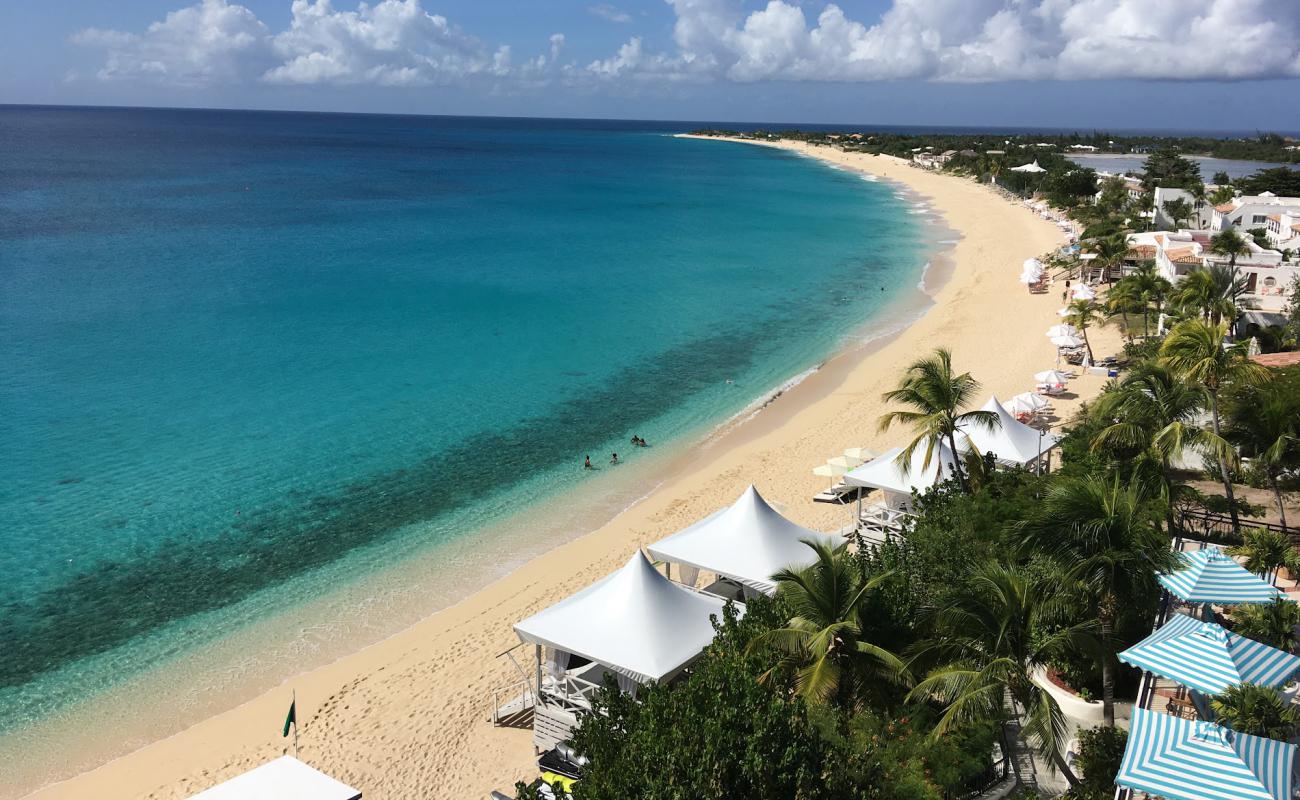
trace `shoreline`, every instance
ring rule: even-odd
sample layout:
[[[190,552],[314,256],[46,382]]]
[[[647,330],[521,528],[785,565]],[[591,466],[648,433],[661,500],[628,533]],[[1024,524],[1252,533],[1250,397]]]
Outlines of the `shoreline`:
[[[509,682],[508,664],[494,657],[516,643],[510,624],[617,568],[636,547],[663,537],[728,503],[751,481],[796,521],[825,529],[845,522],[843,508],[815,507],[809,498],[824,485],[810,468],[849,445],[887,446],[905,438],[904,431],[873,434],[880,392],[915,355],[941,344],[952,347],[956,361],[1002,398],[1029,387],[1029,373],[1049,364],[1053,353],[1040,332],[1055,321],[1053,296],[1030,296],[1014,281],[1021,261],[1059,244],[1063,237],[1051,224],[971,182],[913,169],[899,160],[801,147],[794,143],[744,142],[786,149],[889,180],[926,197],[933,213],[962,236],[949,250],[953,266],[945,280],[924,276],[933,304],[917,319],[871,341],[850,343],[791,388],[779,389],[752,414],[684,449],[655,488],[605,524],[533,558],[495,582],[382,641],[299,676],[232,709],[69,780],[43,788],[29,797],[184,797],[286,751],[279,732],[290,684],[298,690],[303,759],[376,797],[483,795],[534,773],[529,732],[492,728],[486,721],[493,689]],[[1075,381],[1090,396],[1105,380],[1091,376]],[[1103,332],[1097,349],[1109,347]],[[1058,403],[1064,416],[1071,401]]]

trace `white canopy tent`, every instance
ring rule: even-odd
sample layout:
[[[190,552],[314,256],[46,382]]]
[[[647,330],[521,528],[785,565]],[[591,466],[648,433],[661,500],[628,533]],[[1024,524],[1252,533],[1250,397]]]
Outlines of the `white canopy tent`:
[[[1041,167],[1035,159],[1032,163],[1011,168],[1011,171],[1026,173],[1045,173],[1047,170]]]
[[[1000,463],[1024,466],[1032,465],[1060,442],[1060,436],[1042,432],[1017,420],[999,401],[996,396],[991,396],[981,410],[997,413],[1000,423],[993,431],[976,425],[963,428],[964,437],[981,453],[994,453]],[[959,439],[959,448],[964,445]]]
[[[285,755],[193,796],[190,800],[360,800],[362,793],[338,781],[291,756]]]
[[[646,548],[653,558],[711,572],[768,595],[775,594],[776,586],[770,577],[785,567],[803,567],[815,560],[814,552],[801,540],[809,539],[834,546],[837,538],[798,525],[783,517],[764,500],[752,484],[735,503]]]
[[[930,464],[925,466],[926,446],[919,446],[913,451],[911,459],[905,463],[902,458],[903,447],[892,448],[875,459],[848,473],[843,480],[850,485],[880,489],[886,493],[887,503],[892,504],[911,495],[913,491],[924,492],[940,480],[939,476],[940,470],[944,481],[952,475],[951,468],[955,460],[951,449],[945,444],[940,444],[932,454]]]
[[[726,601],[680,586],[659,573],[638,549],[624,567],[579,592],[516,624],[513,629],[523,642],[584,657],[640,684],[671,679],[700,655],[715,635],[710,616],[721,614]]]

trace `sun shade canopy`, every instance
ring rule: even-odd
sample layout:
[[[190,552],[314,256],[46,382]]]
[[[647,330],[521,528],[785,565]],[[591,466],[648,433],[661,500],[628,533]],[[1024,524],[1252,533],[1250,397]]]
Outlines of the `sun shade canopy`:
[[[710,617],[721,614],[726,601],[682,587],[659,574],[639,550],[624,567],[588,587],[513,626],[522,642],[554,648],[589,659],[642,684],[669,679],[698,657],[715,636]]]
[[[1200,621],[1184,614],[1176,614],[1163,626],[1147,638],[1117,656],[1121,661],[1179,683],[1204,694],[1219,694],[1234,684],[1250,684],[1274,688],[1285,686],[1300,668],[1300,657],[1227,631],[1217,624]]]
[[[934,448],[929,465],[925,465],[926,446],[923,444],[915,448],[910,459],[906,461],[902,458],[903,447],[892,448],[870,462],[846,474],[843,481],[850,485],[880,489],[890,493],[908,495],[913,491],[924,492],[939,481],[938,472],[942,470],[942,479],[947,480],[952,474],[952,466],[955,462],[951,449],[944,443]]]
[[[1195,603],[1245,604],[1269,603],[1280,597],[1285,599],[1285,595],[1267,582],[1242,567],[1228,555],[1217,549],[1208,548],[1200,551],[1179,554],[1185,564],[1184,568],[1172,573],[1159,575],[1159,580],[1166,590],[1183,601]]]
[[[1290,800],[1295,746],[1277,740],[1237,733],[1209,722],[1185,720],[1172,715],[1135,708],[1132,713],[1126,750],[1115,782],[1121,786],[1172,800]]]
[[[802,567],[813,562],[815,554],[802,540],[808,539],[832,545],[836,542],[834,537],[802,527],[786,519],[768,504],[752,484],[735,503],[648,547],[648,551],[655,559],[696,567],[734,580],[766,594],[773,594],[777,587],[770,577],[785,567]]]
[[[288,755],[276,759],[209,789],[192,796],[191,800],[360,800],[362,793]]]

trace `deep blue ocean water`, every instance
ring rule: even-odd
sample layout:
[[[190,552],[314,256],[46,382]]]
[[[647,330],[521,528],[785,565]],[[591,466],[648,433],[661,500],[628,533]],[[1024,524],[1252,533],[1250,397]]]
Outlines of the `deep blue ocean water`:
[[[670,138],[679,125],[204,111],[0,108],[0,637],[0,730],[28,723],[243,623],[228,609],[365,550],[372,557],[401,532],[421,531],[418,550],[474,533],[498,508],[602,479],[580,468],[586,453],[601,465],[636,432],[661,447],[696,436],[834,351],[865,323],[917,295],[915,287],[932,247],[923,235],[924,220],[887,185],[768,149]]]

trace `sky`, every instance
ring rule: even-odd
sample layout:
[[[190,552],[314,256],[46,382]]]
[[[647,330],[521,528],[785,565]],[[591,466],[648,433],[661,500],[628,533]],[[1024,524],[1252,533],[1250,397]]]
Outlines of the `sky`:
[[[370,0],[0,0],[0,103],[201,107],[405,113],[854,124],[1006,126],[1120,130],[1131,129],[1300,131],[1300,0],[757,0]]]

